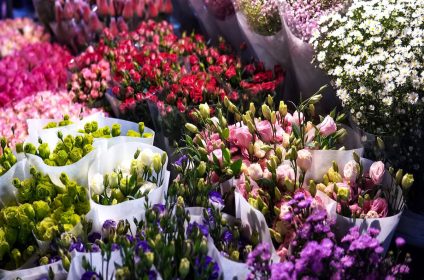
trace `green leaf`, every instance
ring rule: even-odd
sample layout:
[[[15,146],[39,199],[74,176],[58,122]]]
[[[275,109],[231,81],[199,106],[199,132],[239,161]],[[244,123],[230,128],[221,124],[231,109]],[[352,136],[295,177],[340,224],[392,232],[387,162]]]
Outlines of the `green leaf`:
[[[222,148],[222,153],[225,164],[225,165],[229,165],[231,162],[231,157],[230,152],[228,148]]]
[[[236,161],[231,164],[231,167],[230,167],[233,172],[234,176],[240,175],[238,174],[241,172],[242,160],[240,159]]]

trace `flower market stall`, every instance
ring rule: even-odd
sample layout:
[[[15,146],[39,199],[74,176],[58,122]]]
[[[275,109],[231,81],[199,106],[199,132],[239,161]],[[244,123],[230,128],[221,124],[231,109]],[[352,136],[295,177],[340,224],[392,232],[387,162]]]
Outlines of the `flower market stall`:
[[[351,1],[323,0],[96,0],[33,0],[40,22],[28,18],[0,20],[0,279],[274,279],[419,279],[424,245],[423,185],[424,181],[424,0]]]

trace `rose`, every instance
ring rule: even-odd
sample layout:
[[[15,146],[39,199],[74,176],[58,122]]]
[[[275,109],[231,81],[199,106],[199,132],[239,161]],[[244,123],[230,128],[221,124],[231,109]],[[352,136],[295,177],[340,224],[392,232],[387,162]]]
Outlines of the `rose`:
[[[273,133],[271,125],[269,121],[265,120],[259,122],[257,122],[256,125],[257,130],[261,138],[264,142],[271,142],[273,138]]]
[[[311,167],[312,163],[312,156],[311,154],[308,150],[304,149],[303,149],[299,151],[298,150],[297,155],[296,164],[305,172]]]
[[[276,170],[277,179],[279,183],[284,183],[286,179],[287,180],[294,181],[295,177],[295,174],[293,169],[290,165],[286,164],[283,164],[279,166],[278,167]]]
[[[385,217],[387,216],[388,212],[388,204],[385,198],[375,198],[377,199],[373,200],[370,211],[374,211],[377,212],[380,218]]]
[[[385,166],[383,162],[379,161],[378,162],[374,162],[371,166],[369,171],[369,175],[375,185],[381,184],[381,183],[383,180],[383,176],[385,172]]]
[[[322,122],[318,125],[317,126],[321,135],[326,136],[328,136],[337,131],[337,126],[335,122],[331,116],[326,116]]]
[[[343,174],[345,179],[349,180],[351,182],[357,181],[356,180],[359,173],[359,166],[357,162],[353,160],[350,160],[344,167]]]
[[[103,175],[99,173],[96,173],[93,177],[91,182],[90,187],[93,193],[95,194],[99,194],[103,193],[104,189],[103,180]]]
[[[250,165],[247,170],[250,177],[254,180],[258,180],[262,178],[263,177],[263,173],[262,168],[259,163],[254,163]]]

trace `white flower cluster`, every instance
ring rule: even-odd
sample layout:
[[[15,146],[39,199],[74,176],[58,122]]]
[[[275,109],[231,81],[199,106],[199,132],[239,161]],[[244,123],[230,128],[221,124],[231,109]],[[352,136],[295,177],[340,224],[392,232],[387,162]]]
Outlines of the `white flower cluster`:
[[[320,27],[315,32],[310,42],[316,51],[315,62],[332,77],[338,96],[361,127],[376,134],[404,134],[407,128],[416,125],[410,122],[416,122],[417,118],[423,119],[424,109],[424,0],[354,0],[345,15],[335,14],[323,16],[319,23]]]

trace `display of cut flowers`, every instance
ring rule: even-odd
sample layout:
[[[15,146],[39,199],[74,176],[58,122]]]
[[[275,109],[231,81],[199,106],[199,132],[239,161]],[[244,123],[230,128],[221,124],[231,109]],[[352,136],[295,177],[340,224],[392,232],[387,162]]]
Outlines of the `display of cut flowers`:
[[[369,162],[361,161],[359,157],[355,154],[355,160],[348,161],[342,171],[334,161],[333,165],[323,177],[322,183],[317,183],[316,188],[326,194],[331,198],[337,201],[337,213],[345,217],[360,218],[382,218],[394,215],[403,210],[408,191],[414,180],[412,175],[407,173],[404,175],[402,169],[395,173],[393,170],[386,170],[384,163],[380,161],[369,164]],[[370,166],[363,165],[366,163]]]
[[[39,146],[37,147],[31,143],[25,143],[24,148],[24,153],[35,155],[39,157],[43,160],[45,164],[52,166],[63,166],[72,164],[77,162],[92,151],[94,150],[93,143],[94,137],[90,134],[79,135],[75,136],[71,135],[68,135],[64,137],[62,131],[57,131],[57,137],[59,140],[54,148],[51,150],[48,143],[44,142],[40,137],[39,140]]]
[[[154,189],[162,185],[165,171],[164,166],[167,160],[167,153],[154,153],[149,149],[139,149],[134,155],[133,159],[123,160],[115,170],[109,173],[105,174],[96,173],[91,180],[90,186],[92,199],[97,203],[104,205],[113,205],[124,201],[141,198],[146,196]]]
[[[5,137],[1,137],[0,140],[1,151],[0,154],[0,176],[6,173],[17,161],[17,159],[12,150],[10,147],[10,145]]]
[[[0,267],[3,269],[14,269],[21,266],[36,254],[40,254],[36,241],[36,239],[43,241],[52,241],[60,232],[72,230],[80,221],[80,216],[85,214],[90,210],[90,206],[88,196],[86,189],[68,178],[66,174],[61,174],[60,179],[63,186],[54,185],[47,174],[42,174],[32,167],[30,170],[31,177],[21,180],[17,178],[13,179],[13,184],[16,188],[17,205],[8,206],[0,210]]]

